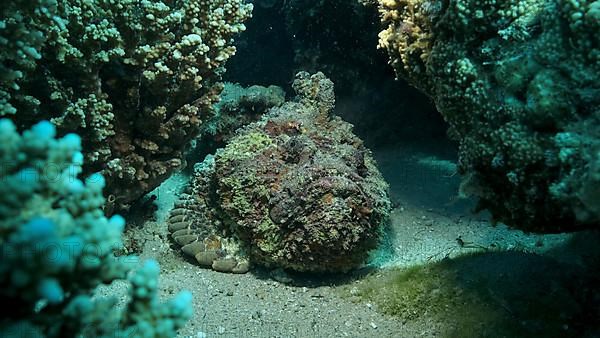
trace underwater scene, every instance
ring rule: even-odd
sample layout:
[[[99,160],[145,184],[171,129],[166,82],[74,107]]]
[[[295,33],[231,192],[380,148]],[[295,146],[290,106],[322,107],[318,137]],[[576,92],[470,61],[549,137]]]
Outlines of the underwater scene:
[[[600,338],[600,0],[1,0],[0,9],[0,338],[116,337],[165,338],[257,337],[261,338],[540,337]]]

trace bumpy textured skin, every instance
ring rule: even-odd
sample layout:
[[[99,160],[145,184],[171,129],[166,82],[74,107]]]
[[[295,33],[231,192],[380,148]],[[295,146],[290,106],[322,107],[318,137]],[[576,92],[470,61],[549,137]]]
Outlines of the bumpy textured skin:
[[[228,145],[197,167],[189,196],[184,198],[172,213],[184,215],[170,222],[170,232],[182,231],[174,236],[176,241],[187,244],[201,241],[213,234],[238,243],[239,250],[231,256],[246,257],[252,264],[303,271],[324,272],[342,272],[358,267],[366,261],[369,251],[377,247],[390,207],[386,184],[376,167],[369,151],[351,131],[352,126],[331,114],[334,106],[333,83],[320,73],[311,76],[303,71],[297,75],[293,87],[298,95],[296,102],[288,102],[264,115],[260,120],[241,129]],[[225,247],[219,247],[214,257],[225,257],[230,254]],[[178,235],[192,235],[179,239]]]
[[[245,29],[243,22],[251,15],[252,5],[240,0],[141,1],[135,0],[110,1],[106,0],[43,0],[29,1],[9,0],[3,2],[0,17],[0,115],[11,115],[23,129],[41,118],[51,119],[61,133],[76,132],[82,136],[87,172],[102,170],[107,182],[108,201],[120,208],[153,189],[174,171],[184,165],[182,149],[196,134],[203,120],[211,117],[213,105],[222,89],[221,76],[224,71],[223,65],[235,52],[232,37]]]
[[[171,236],[176,243],[180,245],[183,253],[195,259],[201,266],[211,268],[217,271],[235,273],[246,273],[250,267],[250,262],[238,239],[224,225],[218,202],[216,187],[215,165],[214,156],[208,155],[204,161],[195,165],[195,170],[193,179],[187,193],[182,195],[171,211],[168,223],[168,229]]]
[[[122,249],[121,235],[125,224],[123,218],[116,215],[107,220],[102,209],[105,201],[102,194],[105,181],[101,175],[95,174],[83,182],[78,179],[83,161],[79,136],[70,133],[59,140],[55,138],[56,129],[49,121],[40,122],[20,135],[10,120],[0,119],[0,228],[0,301],[3,305],[0,311],[0,335],[26,337],[128,337],[173,337],[191,316],[191,293],[183,292],[167,304],[159,304],[157,294],[158,265],[151,261],[130,278],[132,296],[125,311],[115,311],[116,299],[104,299],[92,296],[97,285],[125,278],[131,264],[138,260],[134,257],[115,257],[113,251]]]
[[[380,11],[387,28],[380,33],[380,45],[389,52],[391,64],[399,75],[432,97],[450,127],[449,135],[460,143],[459,168],[464,177],[462,192],[479,197],[481,209],[489,209],[497,220],[527,231],[544,232],[560,232],[599,227],[600,221],[600,54],[600,1],[584,0],[469,0],[465,1],[379,0]]]
[[[248,124],[256,121],[271,108],[281,106],[285,101],[285,93],[281,87],[275,86],[264,87],[264,86],[255,85],[248,87],[243,87],[239,84],[225,83],[223,91],[220,96],[220,101],[214,105],[214,116],[202,124],[199,135],[191,142],[191,146],[186,151],[186,162],[191,163],[196,163],[201,161],[205,158],[207,154],[212,154],[219,148],[223,147],[234,136],[237,129]]]

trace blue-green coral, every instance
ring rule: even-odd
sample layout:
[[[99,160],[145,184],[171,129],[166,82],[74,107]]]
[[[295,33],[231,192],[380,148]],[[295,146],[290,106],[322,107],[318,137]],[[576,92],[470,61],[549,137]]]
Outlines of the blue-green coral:
[[[156,296],[158,265],[151,260],[136,273],[131,275],[131,299],[124,311],[114,311],[116,300],[91,298],[97,285],[125,278],[135,257],[115,257],[114,252],[122,247],[121,236],[126,221],[119,215],[106,218],[102,210],[105,201],[102,192],[105,182],[101,175],[95,174],[82,181],[78,178],[83,162],[80,137],[70,133],[57,140],[54,125],[46,121],[38,123],[20,135],[10,120],[3,118],[0,122],[0,231],[0,301],[3,305],[1,312],[0,327],[2,334],[24,337],[111,336],[172,337],[191,315],[191,294],[185,291],[167,304],[159,304]]]
[[[380,34],[380,46],[389,52],[392,65],[398,74],[433,98],[437,107],[449,124],[449,135],[460,143],[459,169],[464,176],[462,192],[474,195],[480,199],[480,208],[488,208],[496,219],[525,230],[545,232],[570,231],[597,226],[600,222],[600,36],[600,1],[584,0],[449,0],[379,0],[380,11],[387,26]]]
[[[183,166],[183,148],[197,133],[202,121],[212,116],[212,108],[222,88],[221,77],[224,71],[224,64],[235,52],[232,37],[246,29],[243,23],[251,14],[252,5],[240,0],[139,1],[135,0],[42,0],[30,1],[8,0],[2,2],[0,13],[0,116],[11,115],[22,129],[43,118],[52,120],[61,133],[76,132],[82,136],[87,173],[102,170],[107,182],[107,192],[117,207],[123,207],[157,186],[175,170]]]

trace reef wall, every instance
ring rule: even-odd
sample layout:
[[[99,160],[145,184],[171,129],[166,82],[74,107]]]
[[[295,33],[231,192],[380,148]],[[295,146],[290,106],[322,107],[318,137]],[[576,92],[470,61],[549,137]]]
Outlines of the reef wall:
[[[461,193],[478,197],[480,209],[489,209],[496,220],[527,231],[546,232],[572,231],[587,228],[597,228],[600,223],[600,38],[600,1],[580,0],[516,0],[504,1],[486,0],[450,1],[428,0],[379,0],[379,9],[385,28],[380,34],[380,46],[388,51],[391,64],[397,74],[430,96],[450,127],[448,132],[451,138],[459,142],[459,168],[463,178]]]
[[[184,166],[182,149],[197,133],[202,122],[212,116],[212,107],[222,89],[221,77],[225,70],[224,63],[237,51],[232,44],[234,35],[246,29],[243,23],[251,15],[252,5],[240,0],[138,1],[107,1],[49,0],[23,1],[12,0],[3,2],[0,17],[0,115],[12,118],[21,130],[42,119],[50,119],[60,134],[75,132],[81,134],[86,162],[85,173],[101,171],[106,178],[109,207],[122,208],[157,186],[175,170]]]

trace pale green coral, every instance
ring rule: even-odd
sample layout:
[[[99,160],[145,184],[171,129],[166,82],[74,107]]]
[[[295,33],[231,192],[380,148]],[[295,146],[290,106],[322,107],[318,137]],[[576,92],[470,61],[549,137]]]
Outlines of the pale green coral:
[[[63,24],[63,20],[55,15],[57,4],[55,0],[37,0],[35,1],[10,1],[4,2],[0,13],[0,57],[0,116],[8,114],[15,114],[17,110],[11,102],[13,93],[21,88],[19,83],[28,72],[36,68],[36,63],[41,57],[41,50],[47,38],[46,26],[56,24]]]
[[[233,36],[245,29],[243,22],[251,15],[252,5],[242,0],[141,1],[59,0],[29,2],[8,0],[0,13],[0,115],[13,114],[21,129],[42,118],[50,119],[62,133],[75,132],[83,136],[87,170],[102,170],[107,180],[107,192],[113,196],[117,207],[123,207],[155,187],[171,173],[184,165],[182,149],[197,134],[200,124],[212,115],[212,108],[222,88],[220,81],[224,64],[235,52]]]

